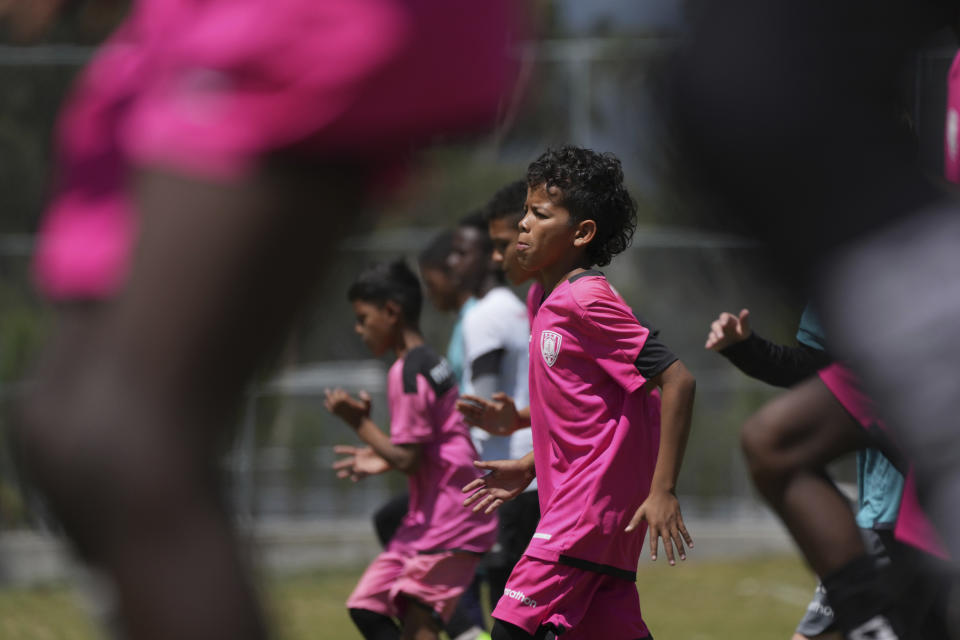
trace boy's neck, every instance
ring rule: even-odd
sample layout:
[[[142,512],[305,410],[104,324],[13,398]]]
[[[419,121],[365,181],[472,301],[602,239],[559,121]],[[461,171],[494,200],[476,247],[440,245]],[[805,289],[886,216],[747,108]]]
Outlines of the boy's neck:
[[[398,359],[405,357],[409,351],[416,347],[420,346],[424,344],[424,339],[418,330],[410,327],[403,327],[400,331],[393,346],[393,350]]]
[[[562,282],[577,274],[590,269],[593,265],[582,252],[578,252],[568,260],[562,260],[542,269],[539,274],[541,283],[546,293],[550,293]]]
[[[483,280],[480,286],[476,292],[474,292],[474,296],[479,299],[484,298],[492,289],[501,284],[501,282],[496,275],[491,273],[486,277]]]
[[[473,295],[470,291],[460,291],[457,295],[457,300],[458,302],[456,310],[459,313],[462,308]]]

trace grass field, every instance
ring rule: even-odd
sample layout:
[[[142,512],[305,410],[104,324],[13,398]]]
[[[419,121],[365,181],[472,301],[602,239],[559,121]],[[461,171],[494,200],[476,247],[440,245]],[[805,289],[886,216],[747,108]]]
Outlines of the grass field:
[[[641,562],[639,588],[645,618],[657,640],[788,640],[812,593],[815,581],[797,558],[790,555],[746,560],[689,562],[672,569],[662,562]],[[359,571],[313,573],[269,580],[264,585],[278,640],[351,640],[359,638],[344,610],[343,602],[359,576]],[[81,606],[82,599],[71,589],[62,586],[31,589],[0,589],[0,640],[89,640],[100,637]]]

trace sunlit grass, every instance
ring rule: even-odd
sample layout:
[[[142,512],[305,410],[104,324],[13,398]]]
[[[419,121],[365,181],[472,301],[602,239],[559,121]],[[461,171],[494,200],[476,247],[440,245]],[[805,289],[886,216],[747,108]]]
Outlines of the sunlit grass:
[[[657,640],[772,640],[789,638],[813,591],[814,579],[797,558],[789,555],[745,560],[689,562],[671,568],[663,562],[641,562],[638,586],[645,618]],[[360,637],[351,624],[343,604],[359,576],[359,571],[320,572],[270,579],[262,585],[278,640],[356,639]],[[83,609],[81,596],[63,585],[43,588],[0,590],[0,640],[85,640],[102,637]]]

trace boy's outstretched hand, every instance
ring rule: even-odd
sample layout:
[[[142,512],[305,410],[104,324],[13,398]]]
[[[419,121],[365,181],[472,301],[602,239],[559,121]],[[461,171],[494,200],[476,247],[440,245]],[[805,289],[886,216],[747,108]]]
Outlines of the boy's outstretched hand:
[[[370,447],[359,447],[348,445],[334,445],[334,453],[346,456],[334,462],[332,466],[337,473],[337,477],[350,480],[356,482],[368,476],[383,473],[391,469],[390,464]]]
[[[518,414],[513,398],[502,392],[496,392],[489,400],[478,396],[466,394],[456,401],[456,408],[464,417],[468,424],[482,428],[492,434],[501,436],[513,433],[518,428]]]
[[[726,312],[721,313],[717,319],[712,323],[705,345],[706,349],[719,352],[734,344],[741,342],[749,338],[752,332],[749,320],[749,309],[743,309],[736,315]]]
[[[353,398],[349,393],[342,389],[325,390],[325,407],[332,413],[340,417],[349,425],[355,429],[359,428],[363,419],[369,417],[371,405],[371,398],[367,392],[361,391],[357,398]]]
[[[628,532],[634,531],[643,519],[647,522],[649,531],[649,544],[651,555],[651,560],[656,561],[659,544],[661,537],[669,564],[675,566],[674,545],[681,560],[685,560],[684,541],[690,549],[694,546],[693,541],[684,524],[680,509],[679,502],[671,491],[652,491],[636,512],[625,530]]]
[[[482,510],[489,515],[506,501],[513,499],[523,491],[535,477],[532,465],[526,458],[518,460],[475,461],[473,466],[490,471],[486,475],[471,482],[462,488],[462,492],[471,494],[463,503],[465,507],[473,506],[473,511],[478,512]]]

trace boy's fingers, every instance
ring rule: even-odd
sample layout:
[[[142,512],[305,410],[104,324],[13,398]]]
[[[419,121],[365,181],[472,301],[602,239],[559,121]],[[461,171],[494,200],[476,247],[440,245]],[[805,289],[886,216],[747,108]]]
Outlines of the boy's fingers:
[[[352,445],[334,445],[333,449],[335,453],[340,454],[354,455],[358,452],[359,448]]]
[[[465,485],[461,490],[461,492],[466,493],[474,491],[485,486],[484,478],[478,478]]]
[[[679,520],[679,530],[685,541],[688,548],[693,548],[694,544],[692,537],[687,530],[681,516]]]
[[[659,543],[659,536],[657,532],[655,527],[651,526],[649,532],[649,543],[651,559],[653,561],[657,561],[657,555]]]
[[[669,536],[663,536],[663,544],[665,552],[668,562],[671,566],[675,565],[675,560],[674,551],[671,539]]]
[[[671,535],[674,547],[675,547],[680,560],[682,561],[686,559],[686,556],[684,548],[683,543],[680,536],[679,531],[675,530]]]
[[[642,506],[635,513],[626,527],[625,531],[629,532],[635,530],[643,520],[645,516],[645,512]]]
[[[482,498],[472,509],[474,513],[478,513],[482,510],[493,500],[492,496],[488,493],[484,493]]]
[[[484,491],[478,491],[465,498],[463,505],[466,506],[470,506],[484,495]]]
[[[485,514],[491,514],[504,503],[502,499],[494,499],[490,505],[485,509]]]

